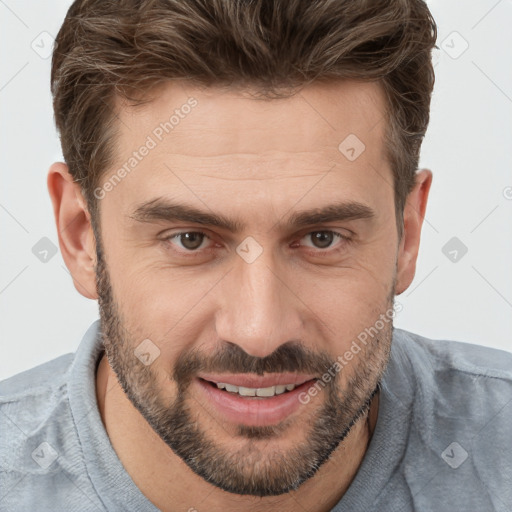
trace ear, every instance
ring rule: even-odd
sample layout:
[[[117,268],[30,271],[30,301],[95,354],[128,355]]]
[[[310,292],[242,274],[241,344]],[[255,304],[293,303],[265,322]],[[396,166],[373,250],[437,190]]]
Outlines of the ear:
[[[395,291],[396,296],[402,293],[411,285],[415,274],[417,257],[419,249],[421,230],[432,180],[432,172],[426,168],[416,173],[416,184],[407,197],[406,203],[404,209],[404,227],[402,237],[399,245],[397,265],[397,277]]]
[[[95,266],[96,262],[96,245],[88,210],[79,186],[73,179],[66,164],[57,161],[49,169],[47,180],[48,191],[52,201],[60,248],[64,261],[71,274],[75,288],[85,297],[95,300],[97,299]]]

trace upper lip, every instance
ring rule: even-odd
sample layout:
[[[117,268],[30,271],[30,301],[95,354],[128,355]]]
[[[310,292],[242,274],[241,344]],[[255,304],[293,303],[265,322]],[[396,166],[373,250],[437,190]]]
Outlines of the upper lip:
[[[316,378],[314,375],[291,373],[275,373],[262,376],[251,374],[203,374],[199,375],[199,378],[215,383],[222,383],[251,388],[264,388],[279,385],[293,384],[297,386]]]

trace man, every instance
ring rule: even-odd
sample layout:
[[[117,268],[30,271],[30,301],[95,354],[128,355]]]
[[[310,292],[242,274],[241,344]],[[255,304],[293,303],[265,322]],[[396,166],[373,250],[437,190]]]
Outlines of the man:
[[[65,162],[52,164],[48,178],[62,254],[79,293],[100,303],[100,320],[89,328],[78,350],[2,382],[2,510],[147,511],[387,511],[510,510],[512,506],[511,433],[512,405],[512,356],[505,352],[453,341],[434,341],[394,327],[395,296],[404,292],[413,280],[432,173],[417,169],[421,141],[427,128],[434,77],[430,53],[436,38],[436,26],[422,0],[366,2],[343,0],[243,0],[131,1],[81,0],[74,2],[57,37],[52,64],[52,91]]]

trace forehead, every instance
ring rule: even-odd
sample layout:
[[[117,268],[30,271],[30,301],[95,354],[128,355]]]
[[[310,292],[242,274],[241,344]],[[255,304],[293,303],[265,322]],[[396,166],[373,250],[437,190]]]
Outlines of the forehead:
[[[337,199],[337,190],[351,187],[351,193],[369,191],[373,187],[382,189],[382,180],[393,181],[385,158],[384,139],[386,103],[383,91],[378,83],[340,80],[310,85],[290,97],[274,99],[256,99],[250,90],[200,87],[183,82],[170,82],[153,91],[152,101],[139,107],[131,107],[122,102],[118,103],[119,135],[117,140],[115,165],[104,174],[103,184],[124,166],[123,179],[118,181],[109,196],[120,207],[134,209],[140,202],[175,193],[194,200],[203,197],[213,204],[216,200],[226,208],[224,194],[253,192],[254,197],[292,195],[295,201],[301,190],[326,174],[320,185],[315,185],[317,194],[327,194],[326,200]],[[245,200],[233,197],[234,205]],[[314,193],[309,198],[314,206]]]
[[[157,141],[171,147],[175,145],[191,156],[213,156],[235,152],[247,154],[273,152],[315,152],[320,148],[338,151],[337,142],[341,143],[348,135],[355,134],[370,149],[375,149],[384,133],[386,102],[380,83],[348,80],[336,80],[309,85],[290,97],[268,99],[254,96],[258,91],[249,89],[229,89],[217,87],[199,87],[183,82],[170,82],[153,90],[151,102],[139,107],[130,107],[124,102],[118,102],[119,129],[122,141],[130,148],[140,142],[140,136],[158,131],[153,137],[158,139],[158,133],[169,141]],[[194,107],[190,106],[193,97]]]

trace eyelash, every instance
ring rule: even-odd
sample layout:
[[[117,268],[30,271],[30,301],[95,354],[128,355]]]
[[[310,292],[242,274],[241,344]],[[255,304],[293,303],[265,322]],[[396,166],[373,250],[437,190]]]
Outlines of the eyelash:
[[[325,230],[317,230],[311,231],[302,236],[301,239],[314,233],[332,233],[336,238],[345,243],[337,244],[343,246],[352,242],[353,239],[336,231],[324,229]],[[189,230],[175,233],[162,239],[163,242],[169,245],[174,245],[170,242],[174,239],[178,238],[182,235],[191,233],[203,235],[207,239],[211,240],[213,239],[204,232],[200,231]],[[316,249],[309,246],[305,246],[309,249],[317,254],[330,254],[342,249],[338,248],[333,249],[329,247],[325,249]],[[200,254],[201,249],[189,250],[184,249],[176,251],[184,255],[192,257],[197,254]],[[210,249],[204,249],[207,251]]]

